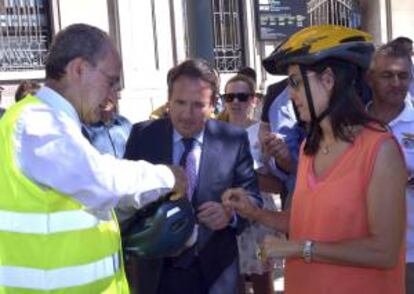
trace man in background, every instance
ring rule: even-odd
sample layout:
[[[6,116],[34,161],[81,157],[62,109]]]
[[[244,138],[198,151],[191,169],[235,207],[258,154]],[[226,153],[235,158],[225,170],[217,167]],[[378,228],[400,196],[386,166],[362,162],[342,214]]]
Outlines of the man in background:
[[[398,46],[402,46],[407,52],[411,59],[411,62],[413,62],[413,53],[414,55],[413,48],[413,42],[410,38],[406,37],[398,37],[392,41],[390,42],[397,45]],[[414,102],[414,79],[412,79],[409,86],[408,93],[409,97],[407,97],[411,103],[412,105]],[[414,73],[414,67],[412,67],[411,70],[411,74],[413,77]]]
[[[368,81],[372,90],[372,100],[367,106],[367,111],[373,116],[383,122],[388,124],[399,143],[403,152],[409,175],[409,180],[407,181],[406,196],[407,218],[406,251],[406,294],[414,293],[414,183],[413,179],[414,173],[414,111],[410,102],[405,99],[412,77],[412,66],[411,57],[401,45],[395,42],[391,42],[381,47],[375,52],[370,69],[368,73]]]
[[[110,154],[118,158],[123,158],[125,150],[126,143],[130,133],[132,126],[128,119],[119,114],[117,110],[117,104],[118,96],[114,100],[111,96],[102,107],[101,112],[101,121],[87,125],[83,125],[82,131],[91,143],[96,148],[103,154]]]

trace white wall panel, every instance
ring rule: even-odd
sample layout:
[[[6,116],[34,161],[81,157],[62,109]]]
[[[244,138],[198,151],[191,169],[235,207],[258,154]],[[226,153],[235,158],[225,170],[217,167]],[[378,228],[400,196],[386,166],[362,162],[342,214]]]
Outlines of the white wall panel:
[[[59,6],[60,16],[60,20],[59,22],[62,28],[74,23],[85,23],[96,26],[107,32],[109,31],[107,2],[103,0],[58,0],[57,2]]]

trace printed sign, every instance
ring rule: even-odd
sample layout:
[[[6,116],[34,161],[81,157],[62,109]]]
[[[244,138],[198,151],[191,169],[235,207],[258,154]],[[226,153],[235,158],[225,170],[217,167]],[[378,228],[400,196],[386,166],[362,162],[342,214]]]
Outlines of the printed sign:
[[[257,21],[258,31],[261,40],[282,40],[299,30],[309,25],[309,18],[307,12],[306,0],[256,0]]]

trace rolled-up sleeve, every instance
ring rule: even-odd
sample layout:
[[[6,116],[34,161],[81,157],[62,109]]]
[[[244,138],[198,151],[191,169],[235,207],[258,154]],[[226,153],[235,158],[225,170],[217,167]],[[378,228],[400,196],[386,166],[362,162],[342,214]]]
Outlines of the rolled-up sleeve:
[[[47,107],[40,107],[27,110],[20,118],[15,131],[16,153],[16,162],[24,175],[46,189],[52,189],[71,196],[89,208],[98,210],[112,208],[116,206],[140,208],[147,203],[157,199],[161,195],[170,191],[174,185],[175,181],[174,175],[168,167],[163,165],[154,165],[144,161],[133,161],[117,159],[110,155],[102,155],[83,137],[79,125],[64,114],[60,116],[52,111],[48,111]]]

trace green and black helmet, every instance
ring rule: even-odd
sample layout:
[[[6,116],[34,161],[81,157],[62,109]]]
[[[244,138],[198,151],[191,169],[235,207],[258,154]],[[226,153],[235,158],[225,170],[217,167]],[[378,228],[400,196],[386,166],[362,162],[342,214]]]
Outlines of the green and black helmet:
[[[170,192],[159,200],[149,204],[138,211],[132,219],[123,230],[123,247],[126,253],[145,258],[159,258],[173,255],[184,246],[185,242],[191,237],[195,223],[195,218],[192,206],[186,197],[182,197],[177,200],[170,200],[170,197],[174,195]]]

